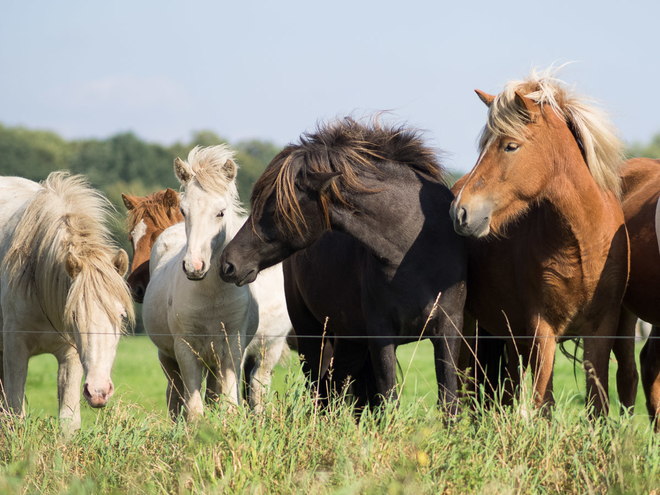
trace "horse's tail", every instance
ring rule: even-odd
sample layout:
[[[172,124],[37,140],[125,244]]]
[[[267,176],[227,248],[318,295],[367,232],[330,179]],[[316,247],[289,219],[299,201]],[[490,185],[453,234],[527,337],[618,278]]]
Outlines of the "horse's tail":
[[[577,363],[582,364],[583,360],[578,357],[578,350],[583,348],[583,344],[582,340],[578,338],[572,339],[559,342],[559,347],[561,353],[573,362],[573,367],[574,377],[577,384]],[[572,353],[567,349],[566,344],[570,341],[575,344]]]

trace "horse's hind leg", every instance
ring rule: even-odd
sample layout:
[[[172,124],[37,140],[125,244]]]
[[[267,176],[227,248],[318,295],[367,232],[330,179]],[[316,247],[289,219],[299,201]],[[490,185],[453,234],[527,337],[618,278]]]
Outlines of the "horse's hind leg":
[[[660,433],[660,420],[657,419],[660,414],[660,326],[654,325],[646,343],[643,348],[640,355],[641,373],[641,377],[646,399],[646,405],[651,421],[654,425],[656,433]]]
[[[284,336],[275,339],[271,339],[267,342],[256,340],[260,337],[256,335],[252,343],[251,355],[256,353],[256,357],[252,355],[247,357],[252,358],[252,365],[248,376],[246,376],[248,395],[248,402],[251,408],[257,412],[261,412],[264,407],[265,398],[269,391],[272,375],[272,370],[280,359],[284,345],[286,341]],[[249,364],[246,357],[246,365]]]
[[[639,379],[635,359],[635,329],[637,321],[637,316],[622,306],[620,313],[617,332],[617,338],[614,343],[613,351],[618,363],[616,379],[617,383],[617,389],[622,411],[633,412],[635,403]]]
[[[59,415],[64,431],[69,433],[79,429],[81,425],[80,408],[80,385],[83,374],[83,370],[78,353],[75,348],[67,345],[67,347],[55,355],[58,361],[58,393]]]
[[[219,399],[219,395],[221,391],[219,380],[219,370],[218,366],[210,366],[207,371],[206,376],[206,382],[205,403],[209,405],[217,403]]]
[[[172,420],[176,420],[179,416],[181,412],[183,404],[183,395],[184,387],[179,366],[175,358],[166,355],[163,351],[159,350],[158,357],[163,371],[167,380],[166,403]]]
[[[349,386],[349,380],[356,380],[353,393],[357,408],[364,407],[364,404],[374,398],[366,396],[368,383],[361,382],[364,377],[362,371],[367,359],[369,352],[368,346],[358,342],[350,341],[343,339],[336,339],[333,355],[332,378],[331,386],[334,394],[341,394],[345,388]]]
[[[596,416],[607,416],[609,409],[609,375],[608,377],[610,355],[614,345],[614,339],[606,336],[599,338],[590,338],[584,339],[584,365],[586,373],[587,383],[587,405],[593,407],[593,414]]]

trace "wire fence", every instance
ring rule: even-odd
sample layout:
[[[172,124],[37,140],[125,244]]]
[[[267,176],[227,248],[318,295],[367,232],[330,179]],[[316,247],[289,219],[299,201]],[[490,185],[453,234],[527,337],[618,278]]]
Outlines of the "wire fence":
[[[638,335],[627,336],[615,335],[611,336],[589,335],[561,335],[557,336],[525,335],[461,335],[397,335],[337,335],[329,331],[324,335],[300,335],[295,333],[281,334],[255,334],[254,337],[273,339],[292,337],[306,339],[327,339],[367,340],[371,339],[386,340],[404,340],[411,341],[420,339],[429,340],[439,339],[482,340],[497,340],[554,339],[561,341],[565,340],[588,339],[632,339],[643,340],[650,339],[655,340],[660,339],[660,335],[650,335],[645,337]],[[118,333],[108,332],[72,332],[48,330],[16,330],[14,331],[1,331],[5,333],[46,334],[58,333],[62,335],[118,335]],[[213,333],[187,333],[175,335],[183,337],[219,337],[232,336],[237,334]],[[171,333],[130,333],[121,333],[120,336],[148,336],[159,337],[176,336]]]

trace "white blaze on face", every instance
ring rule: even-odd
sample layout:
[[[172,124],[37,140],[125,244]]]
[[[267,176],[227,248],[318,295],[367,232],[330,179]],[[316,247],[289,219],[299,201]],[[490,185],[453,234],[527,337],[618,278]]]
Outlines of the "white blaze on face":
[[[138,245],[141,238],[146,234],[147,228],[145,221],[141,219],[139,223],[136,226],[131,233],[133,247],[134,253],[136,250]]]

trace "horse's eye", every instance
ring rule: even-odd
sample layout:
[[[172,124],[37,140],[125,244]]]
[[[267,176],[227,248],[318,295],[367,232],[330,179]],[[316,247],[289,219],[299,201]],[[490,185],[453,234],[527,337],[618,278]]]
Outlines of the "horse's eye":
[[[218,218],[220,218],[224,217],[225,213],[225,210],[221,210],[217,215]]]
[[[517,143],[511,142],[507,144],[504,150],[507,152],[511,152],[516,151],[519,147],[519,145]]]
[[[185,218],[185,213],[183,209],[183,208],[180,207],[180,211],[181,215]]]

